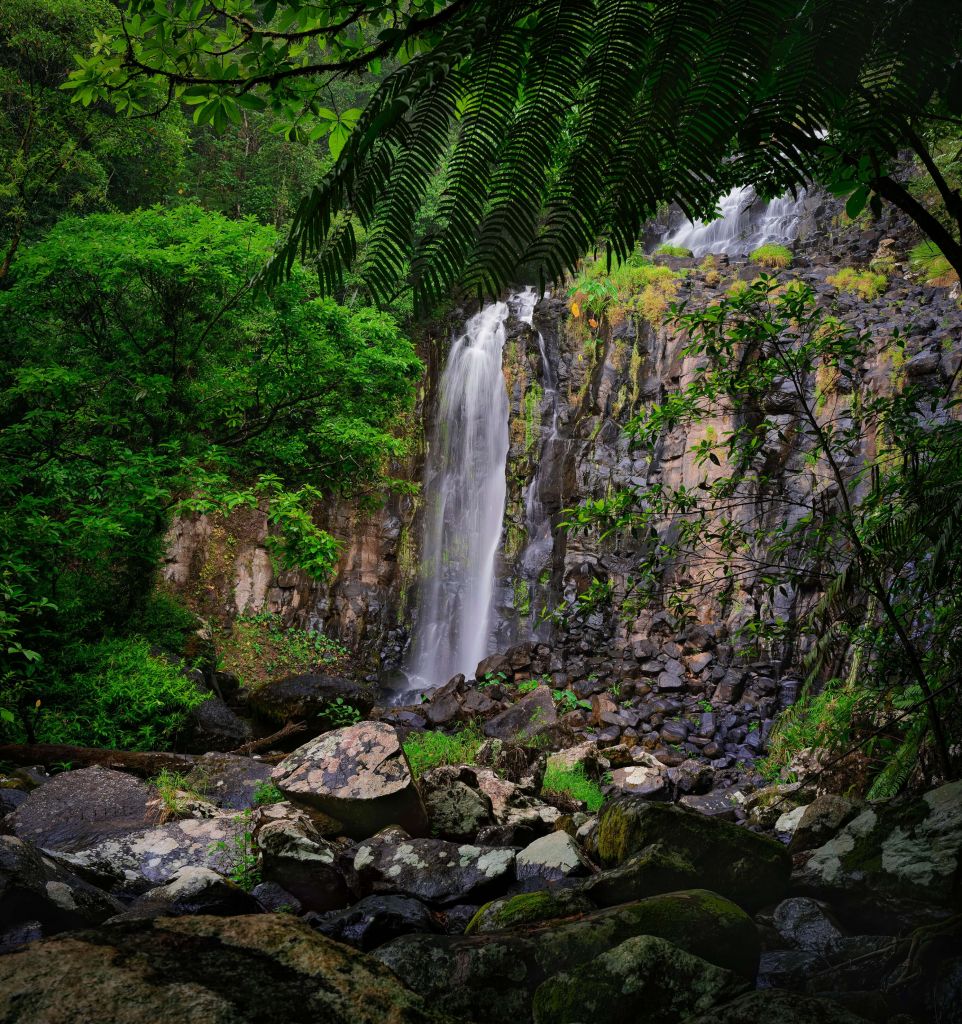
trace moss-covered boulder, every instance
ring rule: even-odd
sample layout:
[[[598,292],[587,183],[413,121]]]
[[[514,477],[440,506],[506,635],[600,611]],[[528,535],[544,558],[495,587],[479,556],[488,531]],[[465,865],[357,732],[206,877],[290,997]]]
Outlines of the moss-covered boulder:
[[[753,981],[759,958],[759,937],[753,921],[733,903],[703,889],[662,895],[546,925],[472,936],[407,935],[380,948],[376,954],[408,986],[444,1013],[484,1024],[515,1024],[530,1019],[532,998],[536,989],[563,965],[569,970],[587,963],[633,936],[654,934],[687,952]]]
[[[665,884],[670,884],[673,876],[684,877],[690,865],[701,885],[725,896],[751,912],[782,899],[787,891],[791,869],[791,860],[785,848],[778,842],[717,818],[710,818],[670,805],[652,803],[632,798],[622,798],[606,806],[600,817],[597,838],[598,855],[603,864],[610,867],[622,866],[633,856],[655,846],[663,851],[658,855],[648,854],[653,867],[665,877]],[[645,858],[640,858],[626,869],[626,875],[637,873],[636,885],[642,886],[647,865]]]
[[[780,989],[766,989],[747,993],[730,1003],[686,1019],[683,1024],[866,1024],[865,1019],[852,1013],[835,1002]]]
[[[637,936],[627,940],[588,963],[550,978],[536,990],[533,1002],[534,1024],[572,1024],[589,1020],[592,1024],[673,1024],[691,1015],[728,1001],[749,990],[750,984],[745,979],[685,952],[663,939],[651,936]]]
[[[619,866],[604,871],[583,882],[578,889],[598,907],[607,907],[664,893],[700,886],[703,880],[697,867],[684,853],[658,843],[647,847],[629,857]]]
[[[465,931],[465,935],[482,934],[528,927],[540,923],[592,912],[598,909],[586,896],[573,889],[557,889],[523,893],[489,902],[480,908],[469,923]]]

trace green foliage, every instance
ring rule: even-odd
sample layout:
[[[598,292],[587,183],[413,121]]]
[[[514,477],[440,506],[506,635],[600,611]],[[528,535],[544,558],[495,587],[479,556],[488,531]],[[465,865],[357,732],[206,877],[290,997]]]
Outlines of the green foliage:
[[[604,801],[604,796],[598,784],[587,776],[582,765],[566,768],[548,763],[542,786],[542,792],[564,794],[584,803],[590,813],[598,812]]]
[[[921,275],[923,280],[927,283],[946,284],[958,279],[958,275],[954,271],[948,260],[933,241],[924,241],[913,247],[909,254],[909,261],[912,270]]]
[[[789,266],[792,261],[792,251],[783,245],[767,244],[756,249],[750,255],[750,260],[764,267],[781,269]]]
[[[411,732],[402,744],[414,777],[418,778],[427,771],[442,765],[469,765],[474,763],[478,749],[484,741],[484,735],[475,723],[469,723],[454,733],[448,734],[438,731]]]
[[[191,710],[207,698],[180,669],[162,657],[152,654],[147,640],[117,639],[90,645],[79,645],[68,652],[61,675],[47,684],[36,721],[36,735],[40,742],[94,746],[116,749],[147,750],[162,749],[171,745]]]
[[[219,643],[219,667],[237,675],[245,686],[254,687],[272,679],[324,670],[337,670],[344,667],[347,653],[343,645],[319,632],[286,625],[279,614],[264,611],[253,615],[243,615],[235,619],[229,632]]]
[[[284,795],[274,783],[269,781],[256,784],[253,794],[253,802],[255,806],[259,806],[268,805],[284,801]]]
[[[577,698],[576,694],[571,689],[553,689],[552,696],[555,702],[563,713],[575,711],[581,709],[590,709],[591,705],[589,701]]]
[[[658,325],[677,291],[680,275],[665,266],[655,266],[646,260],[638,258],[616,263],[609,271],[606,259],[598,259],[584,267],[568,289],[572,315],[596,318],[606,315],[613,326],[631,315],[636,315]]]
[[[690,258],[694,255],[691,250],[686,247],[664,243],[655,248],[653,255],[657,256],[661,255],[679,258]]]
[[[884,274],[868,270],[859,271],[854,268],[849,267],[841,269],[835,274],[828,277],[827,282],[841,291],[854,293],[865,300],[875,299],[885,291],[888,281]]]
[[[334,729],[355,725],[361,720],[361,712],[340,695],[335,700],[328,704],[324,710],[325,717]]]
[[[234,817],[234,821],[245,826],[233,839],[231,843],[221,840],[211,844],[209,852],[219,852],[228,854],[231,866],[227,877],[245,891],[249,892],[262,880],[258,854],[249,825],[253,813],[249,809]]]
[[[167,769],[163,769],[154,779],[150,780],[150,784],[155,788],[163,806],[162,816],[165,820],[172,817],[177,817],[184,813],[188,801],[203,799],[204,793],[197,783],[186,774],[171,771]]]

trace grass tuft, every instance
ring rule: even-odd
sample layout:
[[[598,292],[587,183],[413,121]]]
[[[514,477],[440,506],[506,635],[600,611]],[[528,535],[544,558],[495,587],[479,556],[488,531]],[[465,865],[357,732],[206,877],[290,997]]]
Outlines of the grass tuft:
[[[403,743],[403,748],[414,777],[418,778],[427,771],[442,765],[456,765],[473,764],[478,750],[485,738],[477,724],[471,723],[451,734],[435,731],[411,732]]]
[[[589,812],[595,812],[603,805],[604,796],[598,784],[589,778],[581,765],[570,768],[549,765],[545,773],[541,791],[565,794],[585,804]]]
[[[856,294],[866,301],[874,299],[884,292],[888,282],[885,275],[868,270],[860,271],[850,267],[840,269],[835,275],[828,276],[827,283],[836,287],[840,291]]]
[[[786,246],[770,244],[760,247],[752,252],[750,256],[751,261],[772,269],[786,268],[792,263],[792,253]]]

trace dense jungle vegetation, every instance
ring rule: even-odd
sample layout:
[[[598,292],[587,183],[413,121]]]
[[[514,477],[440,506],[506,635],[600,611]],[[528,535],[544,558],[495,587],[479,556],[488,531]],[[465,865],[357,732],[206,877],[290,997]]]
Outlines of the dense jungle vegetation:
[[[493,295],[516,281],[559,282],[600,252],[601,297],[613,298],[647,220],[673,201],[690,217],[711,215],[720,194],[747,182],[769,197],[814,181],[846,199],[849,217],[895,204],[926,237],[918,257],[944,273],[962,273],[962,4],[937,0],[835,3],[828,0],[605,2],[594,0],[309,3],[298,0],[0,0],[0,312],[5,343],[0,361],[0,724],[7,738],[156,747],[174,742],[179,719],[198,694],[162,652],[181,652],[194,620],[154,587],[166,529],[177,512],[268,507],[277,564],[324,576],[337,558],[333,539],[315,525],[311,512],[330,495],[380,495],[393,486],[391,460],[405,455],[403,416],[411,408],[421,370],[411,339],[413,323],[453,295]],[[896,790],[915,770],[949,779],[958,774],[962,575],[962,479],[955,381],[936,399],[909,390],[859,410],[845,430],[827,428],[812,407],[805,444],[833,477],[822,506],[770,536],[736,531],[729,513],[775,426],[756,407],[787,378],[803,397],[814,374],[856,377],[873,340],[826,320],[808,293],[767,279],[705,311],[663,310],[690,337],[706,371],[686,394],[671,395],[633,425],[640,445],[724,399],[752,409],[748,427],[699,451],[701,463],[725,468],[697,493],[630,493],[573,513],[572,527],[651,531],[652,555],[639,568],[639,594],[652,601],[692,594],[671,573],[683,549],[717,530],[720,578],[767,559],[771,589],[817,574],[826,597],[796,629],[814,638],[806,703],[781,732],[783,744],[873,745],[877,792]],[[868,428],[885,438],[877,462],[846,475],[838,464]],[[129,708],[126,722],[104,709]]]

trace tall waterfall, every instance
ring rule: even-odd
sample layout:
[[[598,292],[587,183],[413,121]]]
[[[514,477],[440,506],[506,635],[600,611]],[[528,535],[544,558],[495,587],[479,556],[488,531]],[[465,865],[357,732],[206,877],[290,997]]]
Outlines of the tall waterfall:
[[[501,538],[506,496],[506,460],[509,446],[508,401],[502,369],[502,356],[509,305],[494,301],[466,322],[464,334],[453,343],[441,378],[437,428],[430,445],[424,489],[426,503],[417,627],[406,670],[412,688],[441,685],[458,672],[472,676],[478,663],[489,651],[490,618],[497,552]]]
[[[689,248],[696,257],[711,253],[726,253],[730,255],[746,255],[764,244],[787,242],[793,240],[797,232],[804,192],[800,192],[798,198],[786,195],[768,202],[758,199],[750,185],[732,190],[719,201],[721,217],[707,223],[700,221],[687,221],[661,240],[665,243]]]

